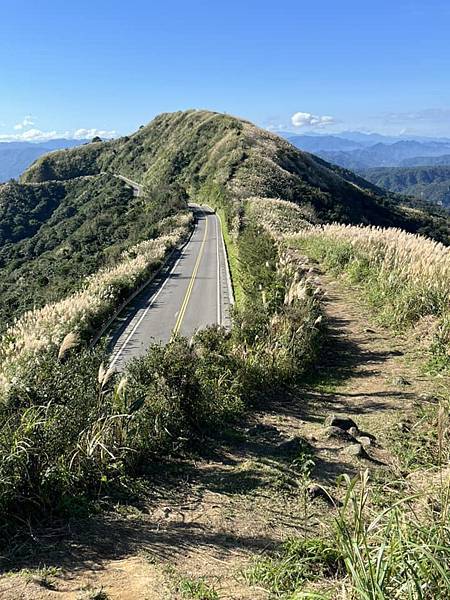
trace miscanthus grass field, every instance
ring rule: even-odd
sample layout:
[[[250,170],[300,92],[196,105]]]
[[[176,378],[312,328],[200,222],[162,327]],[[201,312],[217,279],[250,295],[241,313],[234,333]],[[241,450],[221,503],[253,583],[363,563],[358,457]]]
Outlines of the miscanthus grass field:
[[[316,259],[331,273],[345,276],[346,284],[356,287],[384,324],[398,331],[426,321],[432,331],[431,349],[443,370],[449,355],[450,249],[421,236],[394,229],[337,225],[315,225],[308,210],[282,200],[253,197],[245,201],[221,205],[234,255],[233,277],[243,292],[230,331],[215,327],[200,332],[190,341],[178,338],[164,347],[155,345],[144,358],[132,362],[120,377],[107,369],[107,358],[101,346],[89,350],[85,343],[124,298],[150,275],[169,249],[181,241],[189,229],[191,216],[182,214],[167,220],[167,233],[128,249],[116,265],[88,277],[80,291],[57,303],[24,314],[6,332],[1,341],[0,466],[0,535],[6,540],[18,539],[40,522],[90,511],[90,505],[138,493],[148,465],[193,446],[202,437],[240,419],[243,413],[303,382],[317,363],[326,329],[320,291],[307,256]],[[450,597],[450,557],[449,488],[442,484],[437,495],[409,496],[406,483],[389,506],[373,500],[378,491],[365,469],[357,478],[344,477],[344,501],[329,525],[318,537],[288,540],[277,552],[257,558],[246,576],[250,582],[265,586],[275,599],[334,598],[361,600],[444,600]],[[448,464],[448,403],[441,403],[435,416],[437,454],[430,467],[439,475]],[[317,588],[306,586],[324,579],[333,591],[324,593]]]
[[[194,443],[196,439],[238,418],[258,402],[299,379],[313,365],[321,334],[321,312],[313,281],[303,269],[303,256],[291,249],[283,249],[256,223],[249,220],[235,241],[239,249],[240,275],[245,293],[245,300],[235,312],[231,331],[214,327],[198,333],[192,341],[177,339],[165,346],[154,345],[144,358],[133,361],[120,378],[107,368],[108,359],[100,345],[90,350],[85,343],[119,302],[151,272],[170,248],[185,237],[191,216],[182,215],[172,219],[170,233],[130,248],[115,267],[101,271],[87,280],[83,289],[63,301],[23,315],[7,332],[2,342],[2,401],[0,405],[0,529],[5,539],[23,530],[20,524],[78,511],[94,500],[119,493],[129,495],[147,465]]]
[[[395,228],[365,227],[332,224],[304,229],[292,237],[292,242],[302,248],[336,274],[345,273],[349,281],[363,289],[363,299],[372,306],[381,322],[396,329],[404,329],[423,322],[427,337],[431,340],[431,351],[438,365],[445,366],[450,358],[450,248],[423,236],[411,234]]]

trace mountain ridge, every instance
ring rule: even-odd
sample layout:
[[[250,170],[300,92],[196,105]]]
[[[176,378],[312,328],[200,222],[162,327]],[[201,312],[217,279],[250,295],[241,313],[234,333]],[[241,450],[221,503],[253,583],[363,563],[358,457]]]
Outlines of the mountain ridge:
[[[202,196],[218,186],[229,196],[239,200],[252,196],[273,197],[292,201],[311,210],[317,222],[337,221],[404,227],[412,231],[420,231],[423,224],[412,217],[388,199],[385,192],[353,173],[309,153],[300,151],[283,138],[259,128],[245,120],[215,112],[191,110],[163,114],[131,135],[105,142],[96,142],[69,150],[57,151],[38,159],[21,177],[21,183],[42,182],[48,180],[63,180],[83,175],[105,172],[119,173],[141,182],[145,187],[149,196],[157,195],[162,187],[179,186],[191,197]]]

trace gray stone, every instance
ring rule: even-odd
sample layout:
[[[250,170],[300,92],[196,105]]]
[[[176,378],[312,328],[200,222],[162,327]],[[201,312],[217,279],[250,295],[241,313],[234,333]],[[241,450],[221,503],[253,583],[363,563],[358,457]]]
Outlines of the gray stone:
[[[354,442],[355,440],[353,436],[348,432],[338,427],[334,426],[329,426],[324,430],[324,435],[326,439],[335,439],[344,442]]]
[[[301,453],[301,452],[312,453],[313,450],[311,445],[304,439],[298,436],[295,436],[283,442],[282,442],[276,446],[275,451],[277,454],[284,455],[293,455]]]
[[[372,441],[370,437],[366,436],[362,435],[364,436],[357,437],[357,441],[364,447],[367,447],[372,445]]]
[[[354,437],[359,437],[357,436],[361,435],[361,432],[358,427],[351,427],[348,431],[348,433]]]
[[[327,426],[331,426],[338,427],[346,431],[353,427],[357,427],[357,425],[351,418],[344,415],[341,416],[332,414],[326,418],[324,424]]]
[[[350,428],[349,432],[353,437],[357,438],[361,437],[365,437],[370,438],[371,442],[375,442],[376,441],[376,437],[372,434],[364,431],[362,431],[358,428],[354,427]]]

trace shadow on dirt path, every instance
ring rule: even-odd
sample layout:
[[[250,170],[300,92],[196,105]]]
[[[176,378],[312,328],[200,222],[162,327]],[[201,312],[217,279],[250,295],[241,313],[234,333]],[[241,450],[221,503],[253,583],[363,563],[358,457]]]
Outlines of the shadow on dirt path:
[[[369,322],[366,309],[357,303],[352,292],[328,276],[320,275],[320,282],[326,293],[324,304],[329,335],[312,382],[283,393],[269,405],[251,414],[247,422],[222,432],[220,439],[207,440],[196,459],[161,464],[151,472],[145,495],[134,506],[124,506],[106,515],[35,533],[35,543],[30,554],[20,548],[21,562],[5,561],[6,569],[41,569],[27,573],[0,577],[0,597],[5,600],[39,598],[93,598],[94,591],[101,588],[112,599],[144,598],[159,599],[179,598],[172,582],[180,576],[203,577],[213,584],[220,598],[252,599],[267,598],[265,590],[248,587],[240,574],[252,557],[293,536],[311,535],[317,532],[324,515],[331,515],[334,509],[320,500],[311,501],[304,489],[310,478],[329,488],[338,501],[340,491],[334,489],[336,477],[343,473],[354,474],[363,469],[395,469],[395,461],[388,449],[390,428],[407,416],[429,386],[429,380],[418,372],[411,358],[417,350],[407,337],[396,336]],[[330,412],[353,418],[359,428],[375,438],[367,450],[370,460],[348,454],[349,441],[331,437],[323,421]],[[43,565],[61,569],[51,575],[51,586],[42,574]]]

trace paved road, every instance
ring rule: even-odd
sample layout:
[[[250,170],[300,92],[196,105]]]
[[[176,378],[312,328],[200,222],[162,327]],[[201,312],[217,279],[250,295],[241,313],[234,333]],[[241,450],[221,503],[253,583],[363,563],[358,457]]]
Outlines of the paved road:
[[[131,359],[145,354],[150,344],[157,342],[167,343],[174,334],[191,337],[196,330],[212,324],[229,325],[229,311],[232,298],[225,252],[219,219],[216,214],[206,207],[192,206],[196,223],[191,238],[183,248],[175,252],[172,258],[156,278],[133,302],[118,318],[117,325],[111,338],[111,365],[119,371],[123,370],[125,364]]]

